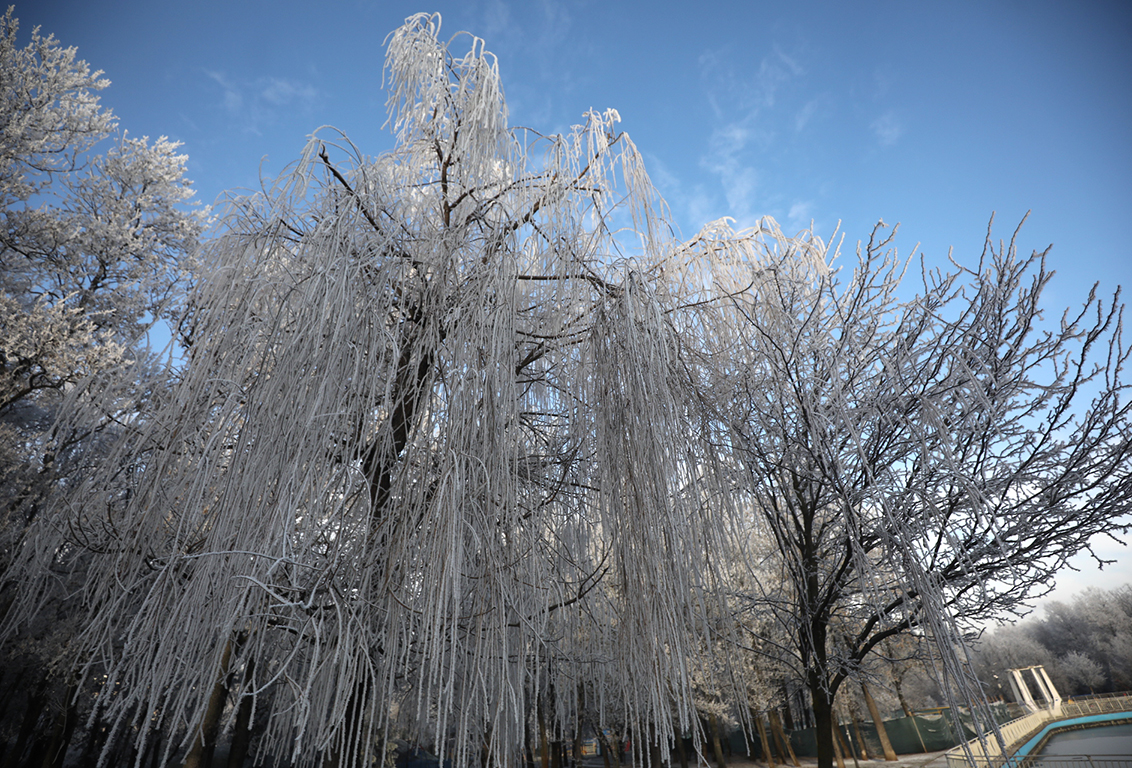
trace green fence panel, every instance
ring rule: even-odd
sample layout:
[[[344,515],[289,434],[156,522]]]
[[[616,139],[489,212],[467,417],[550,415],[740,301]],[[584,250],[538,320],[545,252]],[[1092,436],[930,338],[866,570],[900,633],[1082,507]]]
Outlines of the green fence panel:
[[[914,754],[947,750],[976,736],[969,712],[961,712],[957,718],[949,707],[920,713],[910,717],[904,717],[884,721],[885,729],[896,754]],[[799,756],[815,757],[817,753],[813,727],[788,732],[792,746]],[[871,758],[875,759],[884,756],[875,725],[871,722],[861,722],[861,735]],[[1017,706],[1005,704],[992,704],[991,711],[996,723],[1005,723],[1021,715]],[[847,741],[859,752],[857,733],[851,724],[846,723],[839,726]]]

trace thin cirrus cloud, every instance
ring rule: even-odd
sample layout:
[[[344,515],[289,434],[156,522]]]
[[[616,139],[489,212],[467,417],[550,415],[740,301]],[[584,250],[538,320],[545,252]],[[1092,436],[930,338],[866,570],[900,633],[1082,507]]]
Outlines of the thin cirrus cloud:
[[[771,200],[761,191],[762,160],[775,147],[782,135],[784,115],[789,111],[791,127],[799,132],[823,107],[820,97],[797,111],[792,108],[797,81],[807,73],[799,60],[776,46],[752,70],[739,70],[727,64],[727,52],[707,51],[699,57],[701,76],[706,86],[704,92],[716,121],[699,165],[717,178],[719,185],[713,218],[725,215],[734,218],[740,228],[753,225],[762,214],[785,214],[789,217],[808,216],[811,206],[795,204],[787,215],[781,200]],[[701,194],[698,199],[698,209],[709,207]],[[784,104],[780,98],[784,93],[787,98]]]
[[[787,216],[787,224],[790,229],[798,231],[808,227],[814,219],[814,201],[804,200],[794,202],[790,207]]]
[[[310,84],[283,78],[268,77],[247,81],[235,81],[222,72],[209,70],[204,74],[220,88],[222,105],[230,117],[235,118],[245,132],[260,135],[265,126],[276,121],[285,109],[306,112],[313,108],[320,96],[319,91]]]
[[[725,215],[735,218],[741,226],[748,226],[754,223],[758,175],[755,167],[745,160],[747,145],[754,137],[751,129],[736,121],[719,127],[712,132],[707,153],[701,158],[700,165],[718,178],[725,202],[726,211],[717,211],[709,217],[713,219]],[[702,210],[704,201],[700,200],[700,206]]]
[[[869,126],[882,146],[890,146],[896,143],[900,139],[904,132],[904,126],[897,116],[891,110],[875,119]]]

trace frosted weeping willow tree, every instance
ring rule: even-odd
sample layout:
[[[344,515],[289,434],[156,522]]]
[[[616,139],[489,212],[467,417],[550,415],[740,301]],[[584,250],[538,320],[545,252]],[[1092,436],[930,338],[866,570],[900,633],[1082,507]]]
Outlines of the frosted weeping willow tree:
[[[261,195],[238,200],[206,252],[208,263],[181,327],[185,360],[177,385],[145,402],[123,404],[106,381],[72,392],[71,409],[114,409],[123,425],[121,442],[69,490],[54,516],[26,540],[23,573],[82,563],[82,627],[69,652],[101,686],[97,716],[140,738],[139,761],[150,730],[181,734],[165,749],[186,749],[190,765],[204,760],[224,728],[245,747],[250,724],[266,729],[258,749],[305,764],[365,765],[391,724],[414,723],[461,765],[485,759],[512,764],[530,736],[533,711],[553,730],[567,728],[582,702],[664,742],[692,717],[686,653],[711,577],[703,555],[721,533],[711,455],[699,445],[689,410],[692,380],[681,365],[682,343],[702,326],[693,317],[717,289],[702,279],[712,252],[681,247],[672,239],[632,142],[615,132],[616,112],[591,113],[569,135],[548,137],[510,127],[494,60],[477,38],[462,57],[438,41],[439,18],[419,15],[390,36],[385,70],[396,150],[372,160],[320,130],[291,171]],[[23,591],[28,606],[51,579],[44,576]]]

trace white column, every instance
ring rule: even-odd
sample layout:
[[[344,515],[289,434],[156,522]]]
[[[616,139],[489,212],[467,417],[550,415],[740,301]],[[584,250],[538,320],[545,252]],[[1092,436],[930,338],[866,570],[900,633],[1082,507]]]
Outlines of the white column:
[[[1052,708],[1059,709],[1061,701],[1061,697],[1053,685],[1047,673],[1044,669],[1044,666],[1040,666],[1036,668],[1036,670],[1044,680],[1046,687],[1051,695],[1050,702]]]
[[[1022,675],[1022,670],[1016,669],[1009,670],[1011,674],[1010,681],[1017,701],[1032,712],[1036,712],[1038,709],[1031,695],[1027,684]]]
[[[1043,708],[1047,708],[1053,705],[1053,697],[1046,685],[1042,675],[1041,667],[1035,666],[1026,670],[1030,673],[1034,680],[1043,699]]]

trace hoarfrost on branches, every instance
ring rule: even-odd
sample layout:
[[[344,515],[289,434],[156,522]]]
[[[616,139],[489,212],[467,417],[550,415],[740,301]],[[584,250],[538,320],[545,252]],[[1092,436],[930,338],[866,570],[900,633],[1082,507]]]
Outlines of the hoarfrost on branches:
[[[43,37],[36,28],[26,46],[17,45],[18,23],[10,7],[0,22],[0,328],[0,444],[7,445],[3,459],[5,518],[22,506],[26,515],[50,474],[50,464],[107,422],[106,413],[48,449],[45,435],[64,393],[79,381],[124,366],[146,368],[141,345],[151,324],[174,313],[173,300],[184,291],[205,214],[182,209],[193,193],[184,175],[185,156],[163,137],[155,141],[121,134],[104,154],[93,154],[100,143],[114,136],[117,126],[113,114],[100,106],[97,93],[110,83],[50,36]]]
[[[1020,257],[1013,242],[995,245],[989,234],[978,268],[924,273],[921,293],[905,302],[896,293],[907,264],[896,258],[882,223],[850,268],[835,269],[834,255],[819,238],[792,239],[772,230],[750,293],[735,297],[730,317],[717,326],[707,354],[716,441],[734,461],[736,493],[774,554],[751,552],[747,561],[772,566],[753,571],[748,595],[752,615],[772,615],[792,640],[785,657],[809,688],[817,720],[820,763],[831,764],[830,710],[841,682],[861,674],[863,661],[884,639],[909,631],[934,639],[953,698],[978,701],[981,695],[961,654],[963,629],[974,622],[1025,609],[1025,601],[1047,591],[1052,575],[1097,534],[1124,532],[1132,505],[1132,415],[1122,374],[1130,352],[1122,345],[1119,293],[1107,304],[1093,296],[1051,329],[1042,323],[1038,299],[1051,276],[1042,254]]]
[[[416,723],[463,765],[485,751],[504,765],[518,760],[536,709],[558,734],[572,727],[582,705],[665,744],[693,718],[686,647],[711,590],[705,555],[724,529],[705,499],[720,497],[689,406],[695,399],[680,353],[708,290],[687,291],[715,254],[667,239],[663,212],[630,139],[616,129],[616,112],[591,112],[568,135],[547,137],[509,126],[494,59],[474,37],[464,57],[438,41],[439,18],[420,15],[389,37],[386,71],[397,149],[371,160],[329,129],[317,131],[293,169],[260,196],[236,200],[204,256],[208,264],[180,325],[188,361],[174,388],[141,411],[119,445],[64,503],[65,532],[93,552],[84,589],[85,628],[75,650],[89,676],[106,670],[101,716],[142,727],[178,727],[192,764],[215,733],[230,687],[267,717],[261,748],[305,763],[366,764],[375,739],[395,723]],[[44,528],[24,549],[27,559],[56,560],[67,547]],[[635,225],[631,239],[610,224],[623,213]]]
[[[395,150],[370,159],[330,127],[315,132],[295,166],[260,194],[232,200],[176,325],[186,363],[166,387],[139,398],[128,378],[96,377],[72,389],[59,433],[120,413],[115,439],[34,523],[10,572],[21,580],[9,627],[29,617],[61,571],[81,561],[81,632],[69,648],[86,680],[102,682],[95,715],[137,735],[139,761],[152,732],[166,732],[165,757],[183,749],[189,766],[205,764],[221,730],[262,729],[258,752],[302,764],[366,765],[396,730],[411,729],[461,764],[518,764],[526,747],[607,723],[632,732],[637,758],[695,727],[697,708],[717,717],[770,699],[764,665],[732,662],[728,649],[760,649],[805,680],[814,701],[822,766],[831,762],[830,717],[837,689],[884,639],[912,630],[934,641],[952,692],[977,700],[961,650],[962,621],[1012,609],[1098,531],[1119,531],[1132,496],[1119,309],[1093,300],[1051,332],[1039,327],[1038,298],[1049,277],[1042,261],[990,243],[979,269],[927,274],[917,299],[897,299],[903,268],[879,229],[848,276],[833,263],[837,250],[810,231],[787,237],[770,218],[742,233],[721,220],[681,243],[615,110],[591,111],[565,136],[510,127],[495,60],[477,37],[439,41],[440,17],[420,14],[390,35],[384,72]],[[32,309],[65,317],[83,283]],[[124,145],[151,150],[175,167],[169,145]],[[138,323],[155,309],[115,308]],[[1081,408],[1090,381],[1102,391]]]

